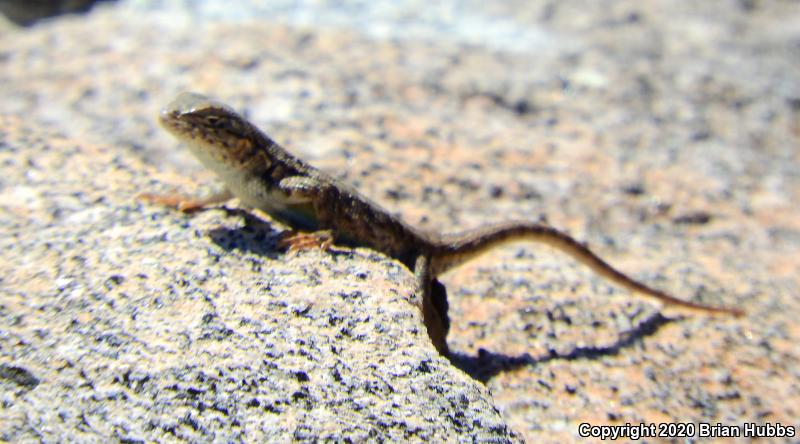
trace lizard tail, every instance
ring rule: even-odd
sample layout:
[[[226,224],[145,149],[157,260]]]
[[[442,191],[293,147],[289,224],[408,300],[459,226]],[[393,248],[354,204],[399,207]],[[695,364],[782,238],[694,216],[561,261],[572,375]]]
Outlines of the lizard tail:
[[[646,285],[631,278],[613,267],[594,253],[590,249],[567,234],[547,225],[538,223],[522,222],[524,223],[510,223],[482,228],[473,231],[442,237],[433,248],[431,264],[434,275],[438,275],[471,259],[487,251],[493,247],[508,242],[524,240],[545,243],[569,255],[606,279],[626,289],[652,297],[665,303],[705,312],[729,314],[739,317],[745,313],[740,309],[709,306],[679,299],[664,292]]]

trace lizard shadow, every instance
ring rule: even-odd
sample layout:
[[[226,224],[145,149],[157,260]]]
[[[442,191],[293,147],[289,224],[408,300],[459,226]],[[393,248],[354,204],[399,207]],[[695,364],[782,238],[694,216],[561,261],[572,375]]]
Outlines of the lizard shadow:
[[[236,216],[241,217],[244,223],[241,227],[234,228],[222,227],[211,229],[208,233],[211,240],[221,248],[227,251],[237,250],[274,259],[280,258],[286,254],[287,248],[279,244],[287,231],[276,227],[274,223],[263,219],[254,214],[249,209],[220,207],[226,212],[227,216]],[[350,255],[348,252],[330,248],[328,252],[334,255]]]
[[[208,235],[213,242],[226,251],[237,250],[275,259],[283,254],[283,250],[277,245],[283,231],[276,229],[274,225],[261,219],[244,209],[222,207],[228,216],[240,216],[244,222],[243,227],[233,228],[222,227],[209,230]]]
[[[532,356],[527,353],[515,356],[479,349],[476,355],[469,355],[458,352],[451,352],[448,358],[452,364],[475,379],[485,384],[492,378],[500,373],[512,371],[516,369],[535,366],[556,360],[564,360],[568,361],[584,359],[594,359],[606,356],[614,356],[635,345],[643,338],[654,334],[663,326],[677,320],[667,317],[657,312],[632,329],[621,333],[617,341],[607,345],[594,345],[583,347],[577,347],[565,353],[550,349],[547,354],[539,356]]]

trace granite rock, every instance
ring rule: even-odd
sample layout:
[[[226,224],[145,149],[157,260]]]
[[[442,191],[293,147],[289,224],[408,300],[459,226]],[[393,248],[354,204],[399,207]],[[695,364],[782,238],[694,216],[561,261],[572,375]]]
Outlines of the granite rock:
[[[516,440],[494,407],[486,388],[450,364],[433,349],[412,299],[413,278],[401,265],[366,250],[325,253],[316,250],[285,257],[275,248],[276,230],[262,220],[235,209],[213,210],[191,217],[136,202],[135,194],[154,183],[153,169],[111,147],[92,145],[35,127],[7,115],[0,120],[2,178],[2,273],[0,382],[3,410],[0,438],[7,442],[41,439],[45,441],[100,442],[112,438],[131,442],[184,440],[189,441],[258,442],[293,439],[442,441],[458,435],[493,441]]]
[[[578,425],[681,422],[738,425],[748,422],[795,425],[800,403],[799,255],[800,245],[800,82],[797,78],[800,7],[794,2],[653,2],[494,4],[491,17],[539,36],[536,45],[507,49],[398,31],[383,39],[324,23],[298,24],[282,16],[218,19],[187,10],[162,11],[154,1],[101,5],[86,16],[58,19],[26,29],[4,30],[0,42],[2,131],[0,321],[3,438],[245,440],[293,437],[514,440],[564,442],[580,440]],[[412,224],[449,233],[509,219],[546,219],[582,240],[625,272],[684,298],[745,309],[745,318],[687,316],[617,289],[557,252],[524,243],[503,248],[444,276],[450,297],[452,363],[435,355],[409,302],[413,288],[409,271],[367,249],[285,255],[273,247],[282,225],[239,209],[235,203],[189,217],[135,201],[138,192],[209,192],[214,180],[155,125],[154,112],[182,89],[212,94],[241,109],[287,148],[347,181]]]

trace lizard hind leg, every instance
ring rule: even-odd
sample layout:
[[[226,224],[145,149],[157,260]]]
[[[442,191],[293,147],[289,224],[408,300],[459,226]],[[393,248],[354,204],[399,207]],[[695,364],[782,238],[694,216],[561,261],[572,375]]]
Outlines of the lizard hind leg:
[[[430,257],[426,255],[421,255],[415,260],[414,273],[416,282],[417,300],[423,315],[423,320],[430,338],[434,346],[441,355],[448,356],[449,352],[446,339],[450,324],[447,313],[448,309],[446,290],[443,284],[433,277],[430,262]]]

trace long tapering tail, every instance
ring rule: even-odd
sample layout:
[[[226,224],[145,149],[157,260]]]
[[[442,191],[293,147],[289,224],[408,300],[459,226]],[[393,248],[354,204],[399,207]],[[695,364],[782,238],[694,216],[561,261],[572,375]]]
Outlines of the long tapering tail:
[[[487,251],[493,247],[507,242],[524,240],[544,243],[566,253],[610,281],[628,290],[650,296],[665,303],[706,312],[731,314],[738,317],[745,313],[740,309],[709,306],[679,299],[662,291],[648,286],[629,277],[613,267],[594,253],[588,248],[567,234],[545,224],[526,222],[521,223],[510,223],[482,228],[472,231],[455,235],[446,236],[436,242],[432,255],[431,263],[434,275],[438,275]]]

